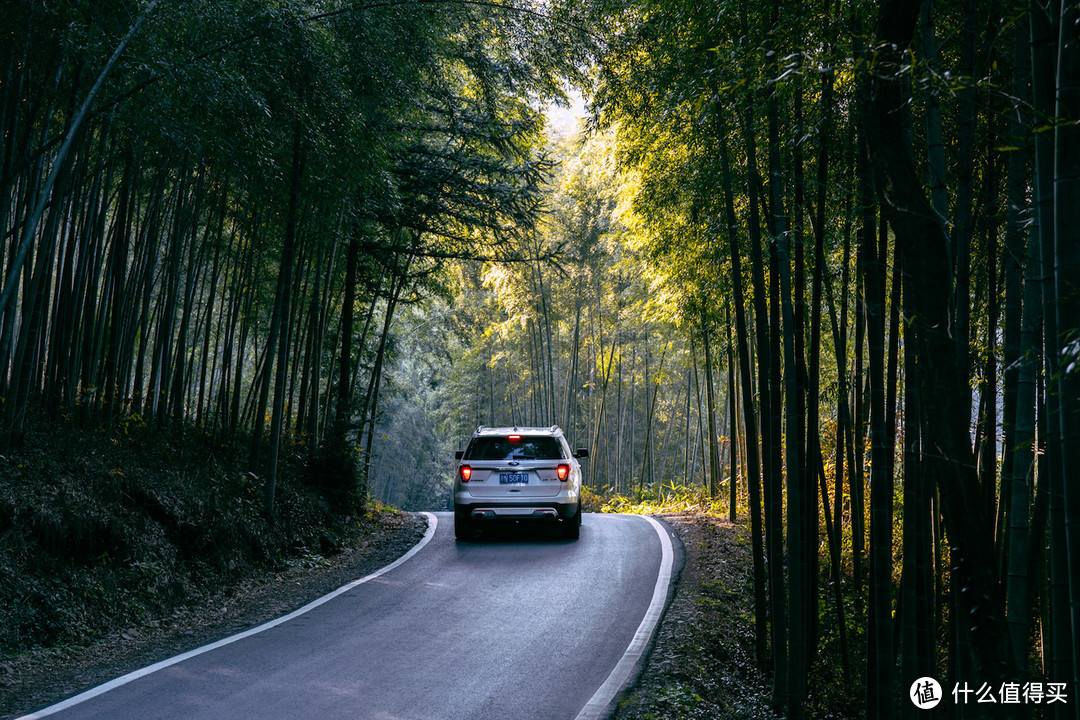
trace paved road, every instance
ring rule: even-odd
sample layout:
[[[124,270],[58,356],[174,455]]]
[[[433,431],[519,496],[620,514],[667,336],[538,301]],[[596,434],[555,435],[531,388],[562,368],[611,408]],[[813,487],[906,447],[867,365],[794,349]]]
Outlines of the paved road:
[[[632,679],[667,598],[673,563],[678,565],[679,543],[665,526],[648,518],[613,515],[586,515],[580,541],[565,541],[545,532],[499,533],[474,543],[454,542],[451,514],[430,516],[436,527],[403,562],[277,622],[153,668],[85,693],[92,696],[64,707],[54,706],[27,717],[88,718],[115,720],[274,720],[364,718],[379,720],[573,720],[604,716],[614,695]]]

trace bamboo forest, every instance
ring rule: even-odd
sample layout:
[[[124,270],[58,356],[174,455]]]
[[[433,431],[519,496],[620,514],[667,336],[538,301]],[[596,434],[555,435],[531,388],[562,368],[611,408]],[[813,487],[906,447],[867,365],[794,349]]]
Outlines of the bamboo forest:
[[[319,0],[2,0],[0,17],[0,456],[26,452],[43,432],[75,427],[121,443],[128,434],[175,434],[237,451],[252,501],[242,505],[252,522],[286,524],[296,511],[280,494],[286,472],[319,469],[315,490],[343,515],[376,503],[409,511],[448,509],[455,458],[477,426],[558,426],[589,455],[583,463],[588,507],[681,497],[749,530],[754,668],[767,679],[770,711],[781,717],[1080,718],[1080,5],[1073,0]],[[926,712],[910,700],[917,678],[938,678],[946,703]],[[0,539],[30,515],[0,496]]]

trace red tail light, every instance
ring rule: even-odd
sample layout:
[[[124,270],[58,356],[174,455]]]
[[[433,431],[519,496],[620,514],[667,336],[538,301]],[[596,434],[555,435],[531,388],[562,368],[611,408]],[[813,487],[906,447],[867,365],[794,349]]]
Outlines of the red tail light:
[[[559,480],[564,482],[569,479],[570,470],[570,466],[567,464],[561,464],[557,466],[556,470]]]
[[[470,466],[466,465],[459,466],[459,472],[462,482],[468,482],[471,478],[472,470]]]

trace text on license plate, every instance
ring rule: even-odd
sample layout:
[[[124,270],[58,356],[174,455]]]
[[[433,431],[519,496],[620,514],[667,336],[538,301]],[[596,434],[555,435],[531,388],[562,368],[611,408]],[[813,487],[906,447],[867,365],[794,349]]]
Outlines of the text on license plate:
[[[499,478],[500,484],[527,484],[529,477],[527,473],[500,473]]]

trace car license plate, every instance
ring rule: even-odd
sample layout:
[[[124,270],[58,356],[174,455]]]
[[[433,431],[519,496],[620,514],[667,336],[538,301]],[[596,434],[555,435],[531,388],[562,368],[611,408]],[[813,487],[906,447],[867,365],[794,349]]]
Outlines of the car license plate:
[[[500,473],[499,478],[500,484],[528,484],[528,473]]]

